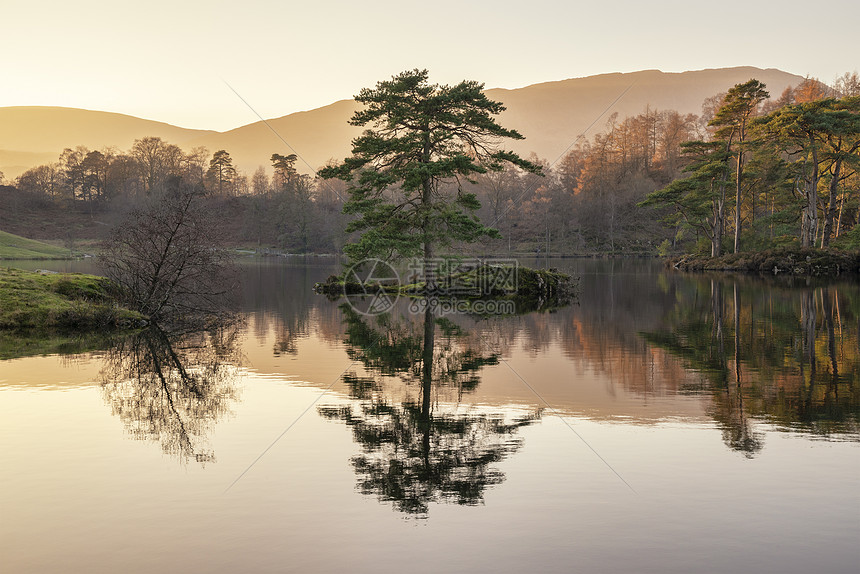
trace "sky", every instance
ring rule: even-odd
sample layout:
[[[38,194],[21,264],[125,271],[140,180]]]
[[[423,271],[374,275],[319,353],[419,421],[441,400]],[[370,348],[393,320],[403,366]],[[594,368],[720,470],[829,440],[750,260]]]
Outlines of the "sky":
[[[582,2],[578,0],[445,0],[283,1],[153,0],[147,2],[2,0],[0,40],[0,106],[38,105],[75,107],[123,113],[186,127],[224,131],[265,118],[274,118],[353,97],[359,90],[407,69],[428,68],[432,83],[455,83],[465,79],[482,81],[488,88],[517,88],[531,84],[606,73],[655,69],[671,72],[746,65],[778,69],[831,83],[837,76],[860,68],[860,38],[853,29],[860,18],[860,2],[845,0],[822,2],[739,0],[701,2],[697,0],[615,0]]]

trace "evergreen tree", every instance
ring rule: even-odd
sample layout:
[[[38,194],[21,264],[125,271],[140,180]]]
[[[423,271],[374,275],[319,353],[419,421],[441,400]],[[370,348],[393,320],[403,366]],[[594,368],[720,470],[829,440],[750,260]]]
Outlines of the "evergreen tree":
[[[480,222],[474,213],[480,206],[475,194],[466,192],[461,185],[462,180],[472,181],[474,175],[501,170],[508,162],[530,172],[540,172],[539,166],[497,146],[502,138],[523,139],[522,135],[499,125],[493,117],[505,109],[503,105],[487,98],[479,82],[465,81],[453,86],[428,84],[428,71],[405,71],[371,89],[365,88],[354,99],[366,107],[356,112],[350,121],[351,125],[368,127],[361,136],[353,140],[352,155],[341,164],[325,168],[319,172],[323,178],[339,178],[351,183],[344,211],[360,216],[350,224],[349,231],[362,231],[360,238],[344,250],[355,260],[370,257],[424,257],[425,278],[432,278],[431,262],[438,246],[449,246],[454,241],[472,241],[497,232]]]
[[[722,254],[722,239],[725,226],[726,177],[730,169],[728,165],[729,155],[723,142],[690,141],[681,144],[685,159],[689,162],[684,171],[691,175],[673,181],[667,186],[648,195],[642,206],[669,206],[671,211],[664,221],[672,225],[692,228],[703,233],[711,241],[711,256],[716,257]]]
[[[236,175],[236,171],[232,163],[232,159],[227,151],[223,150],[219,150],[214,153],[209,165],[209,168],[206,175],[206,178],[210,185],[216,189],[219,195],[223,195],[225,187],[229,190]]]
[[[724,99],[722,105],[709,125],[717,127],[716,137],[726,142],[726,149],[732,151],[736,160],[736,191],[734,253],[740,252],[740,236],[742,224],[742,187],[745,146],[747,138],[747,128],[760,103],[770,97],[764,84],[757,80],[752,79],[742,84],[737,84],[729,90]]]
[[[843,101],[828,98],[786,106],[755,122],[756,129],[761,130],[761,137],[771,144],[776,151],[786,156],[796,178],[798,190],[803,198],[801,233],[800,238],[802,247],[814,247],[819,230],[819,203],[825,204],[825,224],[821,234],[828,237],[821,242],[826,246],[832,231],[836,197],[843,164],[856,164],[857,146],[856,142],[859,126],[856,98],[847,98]],[[830,174],[832,187],[825,203],[819,196],[819,185],[826,165],[835,170]]]

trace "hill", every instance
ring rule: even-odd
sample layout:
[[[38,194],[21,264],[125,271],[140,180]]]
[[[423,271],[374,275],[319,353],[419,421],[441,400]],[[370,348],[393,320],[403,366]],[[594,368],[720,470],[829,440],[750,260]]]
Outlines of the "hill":
[[[7,259],[63,259],[69,257],[69,250],[58,247],[9,233],[0,231],[0,260]]]
[[[513,150],[524,155],[534,152],[541,158],[554,162],[594,122],[588,137],[602,131],[610,114],[617,111],[620,118],[641,113],[647,105],[660,110],[674,109],[682,113],[700,113],[704,99],[754,77],[765,83],[774,97],[778,97],[786,87],[799,84],[803,77],[772,69],[765,70],[751,67],[731,68],[667,74],[656,70],[609,74],[538,84],[516,89],[487,89],[490,98],[503,102],[508,109],[500,116],[500,124],[519,130],[527,139],[508,143]],[[340,160],[350,152],[350,140],[360,134],[360,129],[346,123],[358,106],[353,100],[345,100],[314,110],[285,116],[251,124],[223,133],[211,133],[194,140],[191,145],[203,145],[212,150],[227,149],[241,168],[250,173],[259,165],[268,165],[268,158],[275,152],[285,154],[291,151],[278,136],[282,137],[304,161],[297,165],[301,172],[319,168],[331,159]]]
[[[182,128],[169,124],[122,114],[73,108],[33,106],[0,107],[0,169],[10,180],[32,166],[57,160],[63,149],[82,145],[92,149],[114,146],[121,150],[128,150],[136,139],[146,136],[156,136],[186,148],[189,141],[214,132]]]
[[[589,138],[604,130],[606,122],[611,114],[617,112],[620,119],[642,113],[647,106],[659,110],[675,110],[681,113],[701,114],[703,100],[754,77],[766,84],[773,98],[778,97],[786,87],[798,85],[805,78],[778,70],[749,67],[730,68],[671,73],[652,70],[629,73],[616,73],[538,84],[514,90],[494,89],[486,90],[490,98],[503,102],[509,108],[499,116],[501,125],[513,127],[526,136],[526,140],[514,143],[513,149],[520,153],[536,152],[539,157],[554,161],[572,145],[578,136],[594,124],[585,134]]]
[[[230,153],[238,167],[250,174],[260,165],[271,167],[269,159],[273,153],[287,154],[295,153],[301,158],[295,167],[301,172],[308,173],[319,168],[331,159],[341,160],[349,152],[351,139],[360,134],[361,129],[348,125],[348,120],[359,106],[352,100],[343,100],[311,111],[300,112],[262,122],[257,122],[222,133],[207,134],[189,142],[191,146],[205,146],[212,151],[224,149]]]
[[[161,137],[186,149],[202,144],[212,152],[226,148],[240,169],[250,174],[260,165],[268,166],[271,154],[296,152],[302,159],[296,167],[307,173],[333,159],[341,159],[349,153],[351,139],[361,131],[346,122],[358,105],[351,100],[342,100],[320,108],[254,123],[225,132],[191,130],[120,114],[63,108],[17,107],[0,108],[0,169],[10,178],[20,174],[24,168],[55,159],[64,148],[82,145],[97,149],[108,145],[128,150],[135,138],[151,135]],[[780,70],[749,67],[737,67],[673,73],[651,70],[629,73],[614,73],[538,84],[516,89],[487,89],[489,97],[503,102],[509,109],[499,118],[502,125],[516,129],[526,136],[526,140],[512,143],[510,147],[522,154],[534,153],[553,162],[584,132],[593,124],[585,135],[589,137],[602,130],[609,115],[616,111],[621,118],[642,112],[646,106],[660,110],[673,109],[683,113],[700,113],[704,99],[754,77],[765,83],[773,96],[778,97],[787,86],[799,84],[804,78]]]

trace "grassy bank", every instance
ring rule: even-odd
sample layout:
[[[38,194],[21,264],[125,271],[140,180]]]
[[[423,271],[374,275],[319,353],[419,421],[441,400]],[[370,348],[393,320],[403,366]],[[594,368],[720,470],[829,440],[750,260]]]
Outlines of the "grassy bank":
[[[29,239],[5,232],[0,231],[0,259],[67,259],[71,256],[69,250],[35,240]]]
[[[42,272],[32,272],[0,267],[0,329],[60,329],[80,331],[129,327],[141,324],[145,319],[141,314],[116,306],[112,285],[106,278],[89,275]]]
[[[860,251],[841,251],[833,249],[797,248],[778,249],[725,255],[718,257],[696,256],[685,256],[668,261],[672,267],[685,271],[729,271],[755,273],[770,275],[789,275],[819,277],[834,277],[844,274],[860,274]]]

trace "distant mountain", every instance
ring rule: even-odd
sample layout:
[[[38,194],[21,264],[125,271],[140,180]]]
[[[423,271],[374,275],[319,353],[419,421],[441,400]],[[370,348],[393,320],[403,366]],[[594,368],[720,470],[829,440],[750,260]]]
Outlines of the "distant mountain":
[[[84,145],[93,149],[111,145],[126,151],[135,139],[146,136],[159,136],[186,149],[203,144],[212,152],[223,148],[230,153],[239,169],[251,174],[258,165],[269,166],[272,153],[297,153],[302,159],[297,166],[301,171],[310,172],[332,159],[340,160],[349,153],[351,139],[360,133],[359,129],[348,125],[347,121],[358,105],[351,100],[343,100],[317,109],[254,123],[225,132],[193,130],[119,114],[65,108],[21,107],[0,108],[0,168],[10,179],[36,164],[55,160],[63,148]],[[583,132],[588,139],[603,130],[609,116],[616,111],[620,118],[641,113],[647,105],[656,110],[674,109],[683,113],[700,113],[704,99],[754,77],[765,83],[773,97],[778,97],[786,87],[798,85],[805,78],[778,70],[749,67],[736,67],[675,73],[652,70],[629,73],[614,73],[538,84],[516,89],[487,89],[488,97],[503,102],[508,108],[499,119],[503,126],[519,130],[527,140],[507,144],[522,155],[534,152],[541,158],[554,162]]]
[[[521,153],[535,152],[540,157],[554,162],[593,123],[585,135],[589,140],[594,134],[603,132],[610,114],[617,112],[620,120],[641,113],[647,108],[700,114],[705,99],[755,77],[765,83],[772,97],[778,98],[787,86],[797,86],[805,78],[774,69],[762,69],[751,67],[736,67],[674,73],[668,73],[652,70],[629,73],[614,73],[533,85],[514,90],[494,89],[486,90],[490,98],[504,102],[508,109],[499,117],[502,125],[515,128],[527,138],[523,141],[514,143],[513,149]]]
[[[329,105],[309,111],[295,113],[282,117],[254,123],[221,133],[208,134],[195,139],[189,144],[193,146],[205,146],[211,151],[226,149],[238,167],[250,174],[260,165],[271,167],[270,157],[274,152],[284,155],[295,153],[301,158],[295,167],[301,172],[308,173],[319,168],[331,159],[341,160],[350,152],[352,139],[361,133],[361,129],[348,125],[348,120],[359,106],[354,100],[342,100]]]
[[[25,170],[36,165],[56,161],[63,149],[83,145],[91,149],[100,149],[107,146],[114,146],[121,150],[128,150],[136,139],[147,136],[156,136],[186,148],[189,141],[215,132],[182,128],[169,124],[116,113],[61,107],[17,106],[13,107],[0,107],[0,170],[9,178],[15,177]]]

